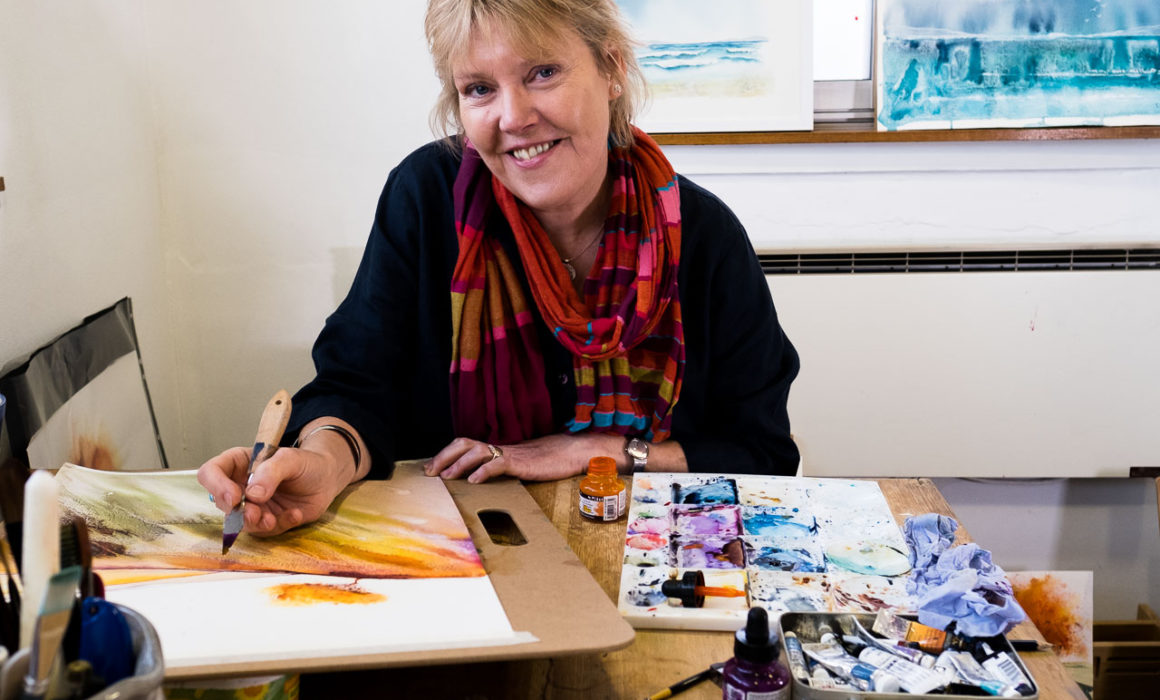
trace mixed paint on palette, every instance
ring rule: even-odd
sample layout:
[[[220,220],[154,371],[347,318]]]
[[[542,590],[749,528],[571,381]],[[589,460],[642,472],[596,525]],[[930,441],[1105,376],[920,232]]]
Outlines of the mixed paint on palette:
[[[636,475],[629,512],[619,603],[620,612],[637,628],[734,629],[743,623],[749,607],[758,604],[774,614],[786,611],[875,611],[884,607],[900,612],[914,612],[914,600],[905,592],[909,560],[905,540],[879,488],[874,482],[786,477],[782,476],[676,475]],[[661,592],[663,581],[680,578],[688,571],[701,571],[706,584],[745,591],[745,597],[707,597],[702,608],[688,608]]]
[[[880,3],[878,47],[878,124],[880,129],[1012,127],[1149,124],[1160,124],[1160,4],[1153,0],[1059,0],[1032,4],[1022,0],[963,0],[953,3],[936,3],[929,0],[891,0]]]

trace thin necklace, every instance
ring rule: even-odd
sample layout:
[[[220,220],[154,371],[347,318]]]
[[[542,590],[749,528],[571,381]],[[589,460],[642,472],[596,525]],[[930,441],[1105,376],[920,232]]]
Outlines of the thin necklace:
[[[568,258],[561,257],[561,261],[570,275],[570,279],[575,280],[577,272],[571,262],[576,259],[588,251],[592,247],[594,243],[602,238],[604,232],[602,227],[596,236],[580,251]]]

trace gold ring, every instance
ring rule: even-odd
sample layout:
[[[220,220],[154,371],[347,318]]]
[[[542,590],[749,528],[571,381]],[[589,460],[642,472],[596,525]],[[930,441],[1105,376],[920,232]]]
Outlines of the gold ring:
[[[491,458],[489,462],[503,456],[503,452],[501,448],[491,444],[486,445],[489,450],[491,454]]]

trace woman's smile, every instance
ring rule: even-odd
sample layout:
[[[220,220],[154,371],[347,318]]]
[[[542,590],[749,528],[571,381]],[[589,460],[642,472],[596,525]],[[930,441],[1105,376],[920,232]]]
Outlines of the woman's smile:
[[[557,144],[560,140],[545,142],[530,146],[515,148],[508,152],[518,161],[523,162],[527,162],[544,153]]]

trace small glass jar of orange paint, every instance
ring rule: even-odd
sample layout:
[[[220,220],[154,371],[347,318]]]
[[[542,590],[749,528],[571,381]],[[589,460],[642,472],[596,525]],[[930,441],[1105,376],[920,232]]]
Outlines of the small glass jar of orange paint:
[[[612,457],[598,456],[590,459],[586,475],[579,484],[579,502],[581,514],[590,519],[607,522],[616,520],[626,511],[626,484],[618,476],[616,462]]]

